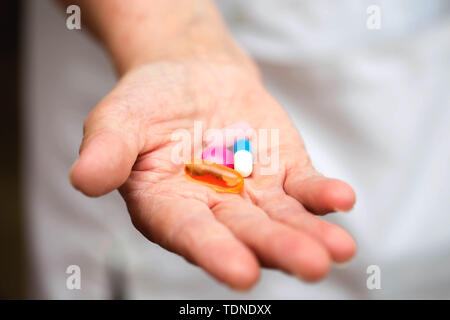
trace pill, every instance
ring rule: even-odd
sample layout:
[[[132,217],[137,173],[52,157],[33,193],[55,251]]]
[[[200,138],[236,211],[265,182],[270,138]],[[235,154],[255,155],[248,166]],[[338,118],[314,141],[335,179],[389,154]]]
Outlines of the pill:
[[[236,171],[223,165],[204,160],[197,159],[193,159],[186,163],[184,169],[186,175],[188,179],[207,186],[219,192],[235,193],[239,193],[242,191],[244,184],[244,178]]]
[[[250,141],[246,139],[240,139],[235,142],[234,147],[234,169],[241,174],[244,178],[250,176],[252,172],[253,168],[253,159],[251,151]]]
[[[218,147],[212,146],[213,147],[209,147],[205,148],[202,154],[202,159],[205,160],[226,166],[233,169],[234,157],[232,152],[226,148],[222,147]]]

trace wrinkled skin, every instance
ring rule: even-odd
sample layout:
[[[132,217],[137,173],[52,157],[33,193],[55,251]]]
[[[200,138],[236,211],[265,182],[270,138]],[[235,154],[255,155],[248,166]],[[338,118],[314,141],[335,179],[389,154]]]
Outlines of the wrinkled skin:
[[[217,279],[235,289],[248,289],[258,281],[261,266],[279,269],[308,281],[318,280],[326,275],[332,262],[345,262],[354,255],[356,248],[354,240],[345,230],[317,217],[328,212],[350,210],[356,198],[351,187],[341,181],[324,177],[313,168],[299,135],[282,108],[264,88],[256,72],[238,65],[194,59],[190,60],[152,63],[132,70],[123,77],[116,87],[92,112],[85,122],[85,135],[80,151],[80,157],[71,170],[71,181],[75,187],[90,196],[99,196],[118,188],[126,202],[134,226],[151,241],[182,256],[203,269]],[[171,133],[183,127],[192,133],[194,121],[203,121],[203,130],[210,128],[222,128],[238,121],[246,121],[255,129],[280,129],[279,169],[276,175],[261,175],[256,165],[253,175],[245,180],[245,188],[242,194],[225,194],[185,179],[182,165],[171,162],[171,155],[175,142],[171,140]]]

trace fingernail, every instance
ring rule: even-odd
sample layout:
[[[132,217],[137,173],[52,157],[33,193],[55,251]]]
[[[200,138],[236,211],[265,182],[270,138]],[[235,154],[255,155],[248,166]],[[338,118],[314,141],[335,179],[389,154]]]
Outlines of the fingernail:
[[[78,158],[72,165],[69,171],[69,179],[72,184],[72,174],[75,167],[78,161]]]
[[[353,209],[345,210],[337,208],[334,208],[334,211],[337,213],[349,214],[352,210]]]

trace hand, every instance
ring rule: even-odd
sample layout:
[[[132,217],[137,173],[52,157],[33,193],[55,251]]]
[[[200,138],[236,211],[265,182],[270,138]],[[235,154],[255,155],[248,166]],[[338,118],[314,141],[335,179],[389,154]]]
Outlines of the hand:
[[[151,63],[134,69],[125,75],[114,90],[96,107],[86,120],[80,155],[71,172],[71,181],[75,188],[90,196],[100,196],[118,188],[127,204],[131,219],[136,228],[151,241],[186,258],[190,262],[197,265],[220,281],[234,288],[243,289],[251,287],[259,278],[260,266],[275,268],[309,281],[319,280],[328,272],[332,261],[344,262],[355,254],[355,242],[345,230],[313,215],[352,209],[355,199],[354,191],[347,184],[338,180],[325,178],[313,168],[299,135],[280,105],[266,91],[254,69],[242,64],[203,57]],[[277,175],[259,175],[256,167],[253,175],[245,180],[245,189],[241,195],[218,193],[209,188],[185,179],[182,165],[176,165],[171,160],[172,148],[176,142],[170,140],[172,132],[182,127],[192,132],[194,121],[202,121],[204,130],[211,128],[222,128],[239,121],[247,121],[253,128],[280,129],[279,160],[280,165]]]

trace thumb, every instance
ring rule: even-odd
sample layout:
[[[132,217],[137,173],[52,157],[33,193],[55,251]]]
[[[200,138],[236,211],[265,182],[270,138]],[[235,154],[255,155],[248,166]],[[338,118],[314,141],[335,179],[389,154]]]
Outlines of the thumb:
[[[72,167],[70,174],[70,181],[75,188],[88,196],[97,197],[108,193],[118,188],[126,181],[137,158],[140,149],[137,126],[121,107],[104,101],[94,109],[85,121],[84,128],[84,135],[80,150],[79,157]]]
[[[323,215],[327,213],[338,211],[348,211],[352,209],[356,199],[355,193],[351,186],[341,180],[324,177],[315,170],[311,165],[306,168],[297,167],[291,168],[287,171],[284,187],[286,193],[293,197],[303,204],[307,209],[316,214]]]

